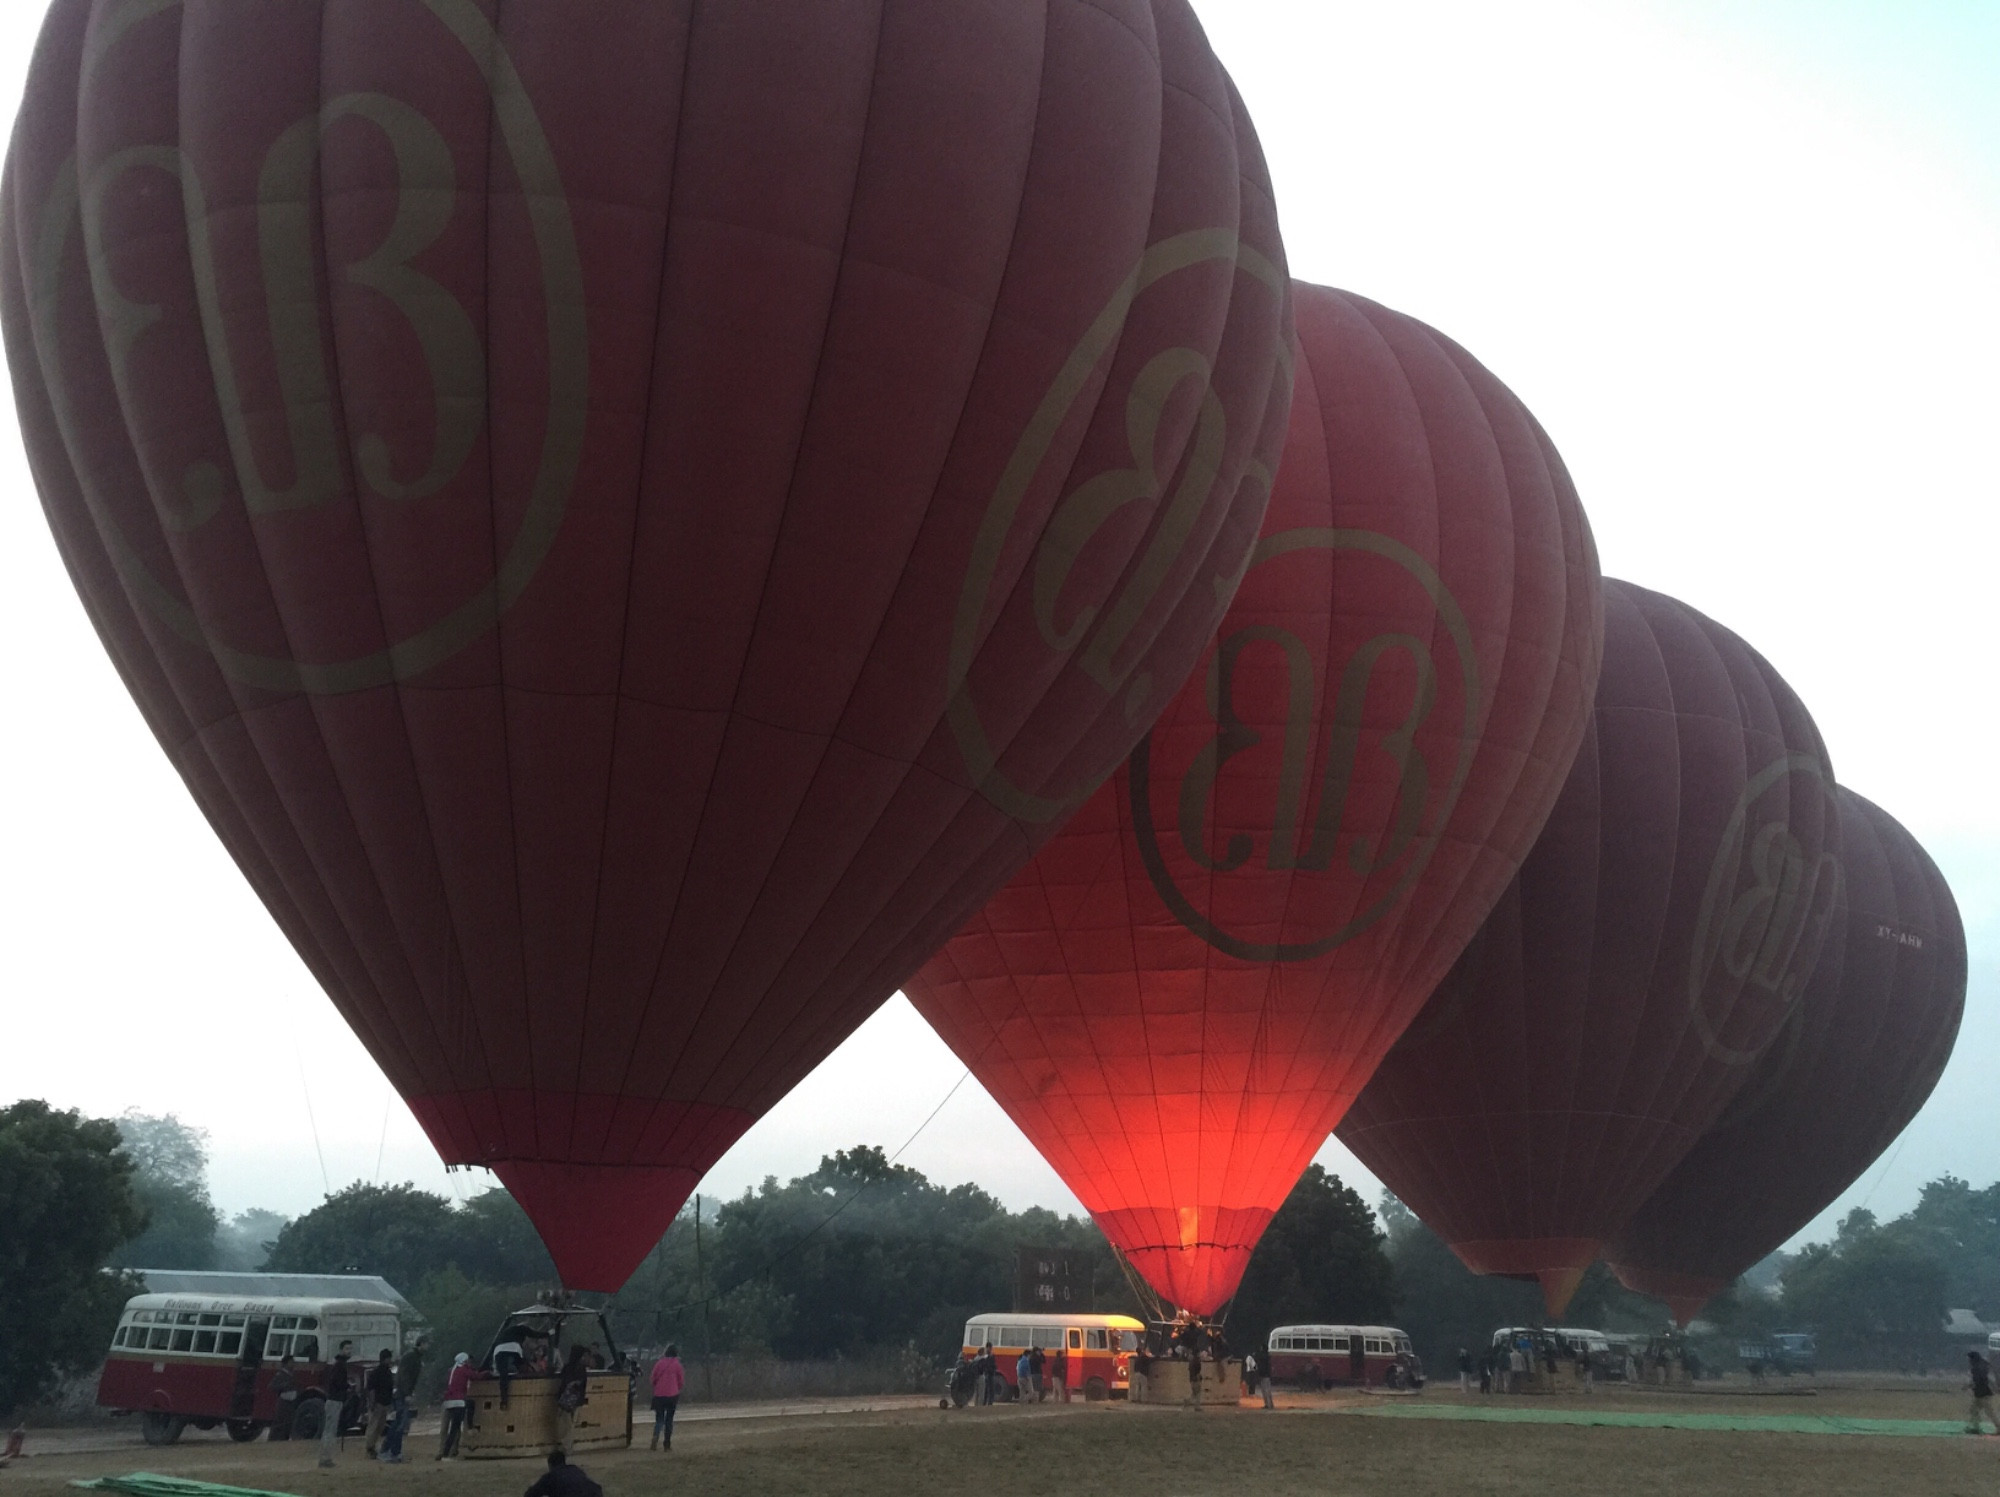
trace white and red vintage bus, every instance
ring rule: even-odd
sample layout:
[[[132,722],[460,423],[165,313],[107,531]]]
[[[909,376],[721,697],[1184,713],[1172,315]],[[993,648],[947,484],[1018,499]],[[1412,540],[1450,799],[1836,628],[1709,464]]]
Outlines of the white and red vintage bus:
[[[1022,1353],[1039,1346],[1047,1362],[1046,1376],[1053,1379],[1057,1351],[1063,1352],[1068,1389],[1094,1402],[1127,1391],[1129,1362],[1146,1328],[1142,1321],[1123,1315],[994,1313],[975,1316],[966,1323],[963,1355],[975,1356],[990,1347],[1008,1399],[1018,1398],[1017,1363]]]
[[[400,1354],[404,1337],[397,1307],[385,1302],[352,1299],[227,1297],[186,1294],[141,1294],[126,1302],[100,1378],[97,1403],[112,1410],[141,1413],[147,1443],[172,1444],[189,1424],[204,1430],[224,1424],[233,1440],[254,1440],[279,1413],[270,1381],[283,1356],[291,1354],[301,1395],[292,1433],[300,1439],[317,1437],[325,1413],[322,1390],[327,1366],[343,1341],[351,1342],[355,1384],[384,1349]]]
[[[1276,1382],[1317,1390],[1338,1386],[1382,1386],[1391,1381],[1391,1368],[1396,1369],[1395,1380],[1406,1383],[1417,1371],[1411,1340],[1401,1329],[1386,1326],[1322,1325],[1284,1325],[1273,1329],[1268,1340],[1271,1375]]]

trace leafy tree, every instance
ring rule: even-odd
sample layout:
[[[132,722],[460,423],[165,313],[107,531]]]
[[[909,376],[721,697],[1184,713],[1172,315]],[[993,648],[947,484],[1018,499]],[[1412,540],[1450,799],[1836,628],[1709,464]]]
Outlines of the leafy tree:
[[[260,1208],[253,1208],[239,1213],[219,1229],[216,1238],[216,1267],[227,1271],[252,1272],[261,1270],[276,1239],[290,1219],[280,1213]]]
[[[1834,1243],[1808,1244],[1788,1267],[1783,1278],[1785,1314],[1817,1333],[1821,1357],[1827,1361],[1919,1371],[1938,1364],[1947,1352],[1942,1331],[1951,1276],[1921,1229],[1913,1229],[1910,1217],[1882,1227],[1871,1213],[1857,1208],[1841,1222]]]
[[[131,1191],[132,1161],[119,1150],[119,1130],[114,1124],[52,1109],[43,1101],[25,1100],[0,1109],[0,1326],[0,1417],[49,1391],[61,1376],[83,1370],[102,1358],[124,1300],[137,1289],[125,1276],[102,1271],[116,1246],[138,1233],[145,1219]]]
[[[491,1284],[547,1284],[557,1279],[555,1265],[523,1208],[504,1188],[492,1187],[470,1198],[453,1216],[449,1259],[473,1279]]]
[[[1977,1190],[1963,1180],[1947,1175],[1924,1186],[1918,1206],[1894,1225],[1910,1243],[1933,1257],[1945,1268],[1948,1306],[1969,1308],[1986,1321],[2000,1320],[2000,1181]]]
[[[128,1110],[117,1122],[122,1151],[132,1162],[132,1188],[147,1217],[142,1231],[118,1249],[114,1260],[120,1267],[205,1270],[216,1266],[219,1215],[210,1199],[206,1181],[207,1159],[206,1133],[183,1123],[174,1115],[152,1116]]]
[[[1272,1326],[1292,1323],[1379,1324],[1391,1321],[1397,1298],[1395,1271],[1385,1249],[1387,1240],[1362,1196],[1316,1164],[1309,1166],[1272,1219],[1254,1253],[1227,1316],[1229,1338],[1238,1351],[1266,1345]]]
[[[271,1272],[378,1274],[406,1294],[430,1272],[450,1264],[457,1241],[452,1201],[443,1196],[423,1191],[412,1184],[384,1186],[358,1182],[327,1197],[319,1207],[287,1223],[277,1234],[266,1265]]]
[[[913,1343],[940,1356],[961,1343],[963,1321],[972,1314],[1011,1307],[1015,1248],[1024,1244],[1086,1251],[1092,1255],[1100,1310],[1130,1307],[1109,1248],[1093,1225],[1042,1210],[1013,1214],[976,1186],[937,1187],[911,1168],[891,1164],[880,1147],[863,1146],[824,1157],[815,1171],[781,1186],[774,1178],[719,1209],[709,1270],[719,1344],[764,1344],[784,1358],[816,1358]]]

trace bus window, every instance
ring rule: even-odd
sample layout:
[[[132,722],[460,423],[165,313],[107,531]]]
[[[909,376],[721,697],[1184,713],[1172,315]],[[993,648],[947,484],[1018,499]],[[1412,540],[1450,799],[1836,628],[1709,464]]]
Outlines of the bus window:
[[[176,1328],[172,1333],[170,1349],[174,1351],[188,1351],[192,1349],[194,1334],[193,1328]]]
[[[1069,1350],[1080,1350],[1082,1346],[1082,1331],[1072,1328],[1067,1331],[1067,1344]]]
[[[218,1333],[216,1352],[222,1355],[235,1356],[239,1353],[243,1333],[239,1330],[229,1330]]]
[[[268,1338],[266,1346],[266,1358],[272,1360],[279,1360],[289,1352],[293,1338],[290,1334],[273,1334]]]
[[[204,1327],[210,1327],[219,1326],[222,1322],[220,1312],[213,1313],[200,1313],[197,1318],[197,1325]]]
[[[213,1354],[216,1350],[216,1341],[217,1333],[214,1329],[196,1331],[192,1350],[199,1354]]]
[[[274,1331],[290,1331],[296,1329],[298,1325],[298,1317],[281,1315],[273,1317],[272,1327]]]
[[[156,1350],[167,1350],[172,1334],[171,1329],[163,1326],[154,1326],[150,1331],[149,1349]]]
[[[292,1352],[296,1359],[305,1362],[314,1362],[318,1360],[318,1344],[317,1337],[312,1335],[299,1335],[293,1340]]]
[[[1339,1336],[1332,1339],[1330,1348],[1321,1348],[1336,1351],[1348,1351],[1352,1348],[1350,1338],[1346,1336]]]
[[[1001,1344],[1010,1348],[1026,1348],[1029,1343],[1029,1331],[1023,1327],[1004,1327],[1002,1334]]]
[[[1139,1333],[1127,1329],[1117,1332],[1117,1349],[1127,1353],[1136,1352],[1139,1346]]]
[[[298,1328],[302,1330],[316,1330],[320,1327],[317,1317],[305,1316],[299,1319]]]
[[[1087,1349],[1100,1351],[1108,1349],[1108,1331],[1102,1328],[1089,1328],[1086,1332],[1086,1341]]]
[[[1063,1329],[1058,1327],[1038,1328],[1033,1329],[1033,1345],[1046,1350],[1059,1349],[1063,1344]]]
[[[225,1327],[243,1327],[247,1321],[243,1314],[224,1314],[221,1319],[221,1324]]]

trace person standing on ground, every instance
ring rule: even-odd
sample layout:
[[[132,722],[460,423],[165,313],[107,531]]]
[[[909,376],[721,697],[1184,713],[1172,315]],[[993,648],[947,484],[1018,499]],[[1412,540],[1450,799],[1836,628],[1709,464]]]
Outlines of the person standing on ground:
[[[1487,1348],[1479,1359],[1479,1390],[1482,1395],[1490,1395],[1493,1386],[1494,1358],[1490,1348]]]
[[[1970,1400],[1967,1432],[1973,1434],[1983,1433],[1982,1420],[1992,1424],[1996,1434],[2000,1434],[2000,1419],[1996,1419],[1992,1404],[1993,1390],[1990,1364],[1978,1351],[1968,1351]]]
[[[466,1417],[469,1387],[473,1372],[468,1352],[460,1352],[455,1355],[453,1366],[445,1384],[439,1447],[435,1460],[455,1458]]]
[[[590,1348],[579,1342],[572,1346],[559,1378],[557,1398],[559,1425],[558,1431],[561,1450],[566,1454],[573,1448],[575,1416],[587,1400],[590,1363]]]
[[[273,1442],[288,1441],[291,1437],[297,1410],[299,1391],[294,1356],[288,1352],[282,1358],[271,1379],[271,1387],[275,1400],[275,1413],[269,1437]]]
[[[566,1454],[559,1450],[548,1455],[548,1470],[526,1490],[525,1497],[603,1497],[602,1487],[587,1476],[581,1468],[570,1463]]]
[[[1146,1401],[1153,1361],[1149,1348],[1143,1342],[1133,1355],[1129,1364],[1128,1381],[1128,1403]]]
[[[1270,1410],[1275,1408],[1271,1371],[1267,1352],[1262,1354],[1253,1351],[1246,1355],[1245,1368],[1256,1394],[1261,1398],[1263,1408]]]
[[[368,1412],[365,1441],[365,1452],[370,1459],[379,1456],[382,1438],[395,1403],[395,1371],[391,1349],[383,1348],[376,1364],[370,1368],[365,1381],[365,1387],[368,1398]]]
[[[1057,1347],[1049,1363],[1051,1377],[1061,1403],[1066,1404],[1070,1401],[1070,1392],[1068,1379],[1067,1348],[1066,1342]]]
[[[1458,1352],[1458,1360],[1459,1382],[1461,1394],[1470,1394],[1472,1360],[1467,1348],[1461,1347]]]
[[[654,1428],[651,1448],[670,1450],[677,1403],[685,1385],[685,1369],[679,1357],[677,1344],[669,1344],[651,1369],[650,1379]]]
[[[415,1416],[417,1386],[421,1377],[429,1340],[421,1335],[396,1363],[392,1414],[382,1444],[381,1459],[397,1464],[403,1460],[403,1443]]]
[[[323,1385],[322,1421],[318,1466],[331,1468],[335,1463],[334,1453],[339,1443],[341,1429],[345,1421],[345,1406],[353,1388],[353,1374],[351,1368],[352,1341],[341,1341],[333,1360],[328,1366]]]
[[[1017,1359],[1015,1369],[1018,1401],[1025,1403],[1033,1400],[1033,1368],[1031,1351],[1024,1350]]]

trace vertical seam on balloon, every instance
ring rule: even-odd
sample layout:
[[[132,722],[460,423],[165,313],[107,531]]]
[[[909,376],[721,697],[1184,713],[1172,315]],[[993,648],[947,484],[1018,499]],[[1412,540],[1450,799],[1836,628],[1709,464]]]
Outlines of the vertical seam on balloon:
[[[347,821],[375,883],[375,893],[420,1012],[422,1027],[429,1031],[434,1048],[437,1078],[448,1088],[452,1078],[452,1053],[448,1037],[440,1032],[418,967],[404,947],[404,926],[385,888],[370,839],[365,836],[331,746],[322,712],[329,706],[318,697],[307,693],[304,699]],[[328,219],[324,166],[312,174],[319,185],[317,267],[328,289],[330,415],[337,427],[335,452],[351,452],[337,317],[333,316],[333,261],[326,242]],[[437,846],[420,775],[410,741],[400,681],[389,682],[390,700],[404,731],[403,752],[413,790],[424,814],[439,905],[449,931],[452,925]],[[360,473],[351,472],[362,560],[366,569],[378,625],[384,642],[391,638],[379,584],[374,549],[361,499]],[[331,8],[321,8],[315,112],[321,111],[326,97],[325,60],[327,54],[326,29],[331,21]],[[410,1033],[398,1015],[392,1015],[398,1035]],[[287,648],[293,648],[289,632],[285,631]],[[283,610],[278,608],[279,621],[283,629]]]
[[[506,790],[505,805],[516,917],[510,931],[520,975],[519,1001],[526,1027],[526,1082],[530,1101],[528,1123],[536,1158],[544,1157],[535,1057],[535,1001],[529,978],[516,786],[511,739],[512,693],[505,662],[506,620],[502,617],[493,627],[494,695],[500,721],[499,747]],[[481,200],[481,256],[482,332],[486,348],[492,348],[493,298],[492,251],[493,143],[498,127],[493,89],[486,89],[486,148]],[[489,541],[496,567],[501,553],[495,475],[492,360],[483,363],[485,414],[481,438],[487,459]],[[472,984],[468,973],[467,996],[489,1093],[498,1091],[480,1005],[471,1002]],[[484,77],[493,77],[493,57],[501,45],[504,0],[495,0],[486,58],[480,60]],[[511,1126],[501,1117],[503,1157],[518,1158],[516,1123]]]
[[[834,283],[829,294],[816,357],[810,396],[793,446],[791,471],[784,501],[770,547],[749,634],[723,722],[722,738],[725,743],[732,726],[739,720],[744,678],[756,649],[765,605],[796,491],[799,463],[821,399],[825,360],[846,274],[848,246],[855,210],[855,195],[850,191]],[[704,843],[723,754],[718,752],[702,797],[702,808],[670,907],[673,911],[645,991],[650,1011],[675,940],[681,896]],[[857,188],[866,157],[878,83],[882,43],[889,0],[875,0],[876,31],[872,46],[867,99],[849,177]],[[718,983],[734,962],[744,931],[762,905],[771,870],[765,869],[765,880],[745,907],[716,974]],[[747,1004],[736,1032],[711,1060],[703,1085],[684,1089],[699,1094],[722,1068],[737,1040],[752,1021],[761,1017],[756,1004]],[[668,1064],[662,1080],[662,1100],[667,1085],[684,1080],[679,1074],[686,1044]],[[619,1094],[626,1092],[639,1052],[636,1045],[621,1076]],[[817,778],[833,736],[829,734],[807,788]],[[795,806],[794,819],[779,842],[780,854],[797,824]],[[692,53],[694,27],[691,19],[689,48]],[[673,227],[670,213],[667,232]]]
[[[624,617],[621,627],[612,730],[599,841],[598,871],[591,923],[591,948],[585,975],[583,1010],[578,1019],[578,1033],[587,1037],[596,976],[596,958],[601,925],[606,856],[627,694],[625,686],[639,550],[649,476],[648,461],[662,340],[674,222],[673,202],[680,182],[686,106],[700,0],[689,0],[683,33],[680,77],[674,97],[674,147],[662,210],[659,265],[652,316],[652,349],[648,362],[643,411],[636,441],[637,463],[631,531],[628,548]],[[624,1163],[636,1163],[637,1144],[648,1136],[666,1098],[657,1091],[647,1102],[646,1120],[631,1133],[632,1145],[625,1152]],[[633,1035],[642,1032],[654,995],[649,985]],[[629,1058],[617,1095],[622,1098],[629,1082]],[[581,1088],[584,1056],[579,1046],[577,1090]]]

